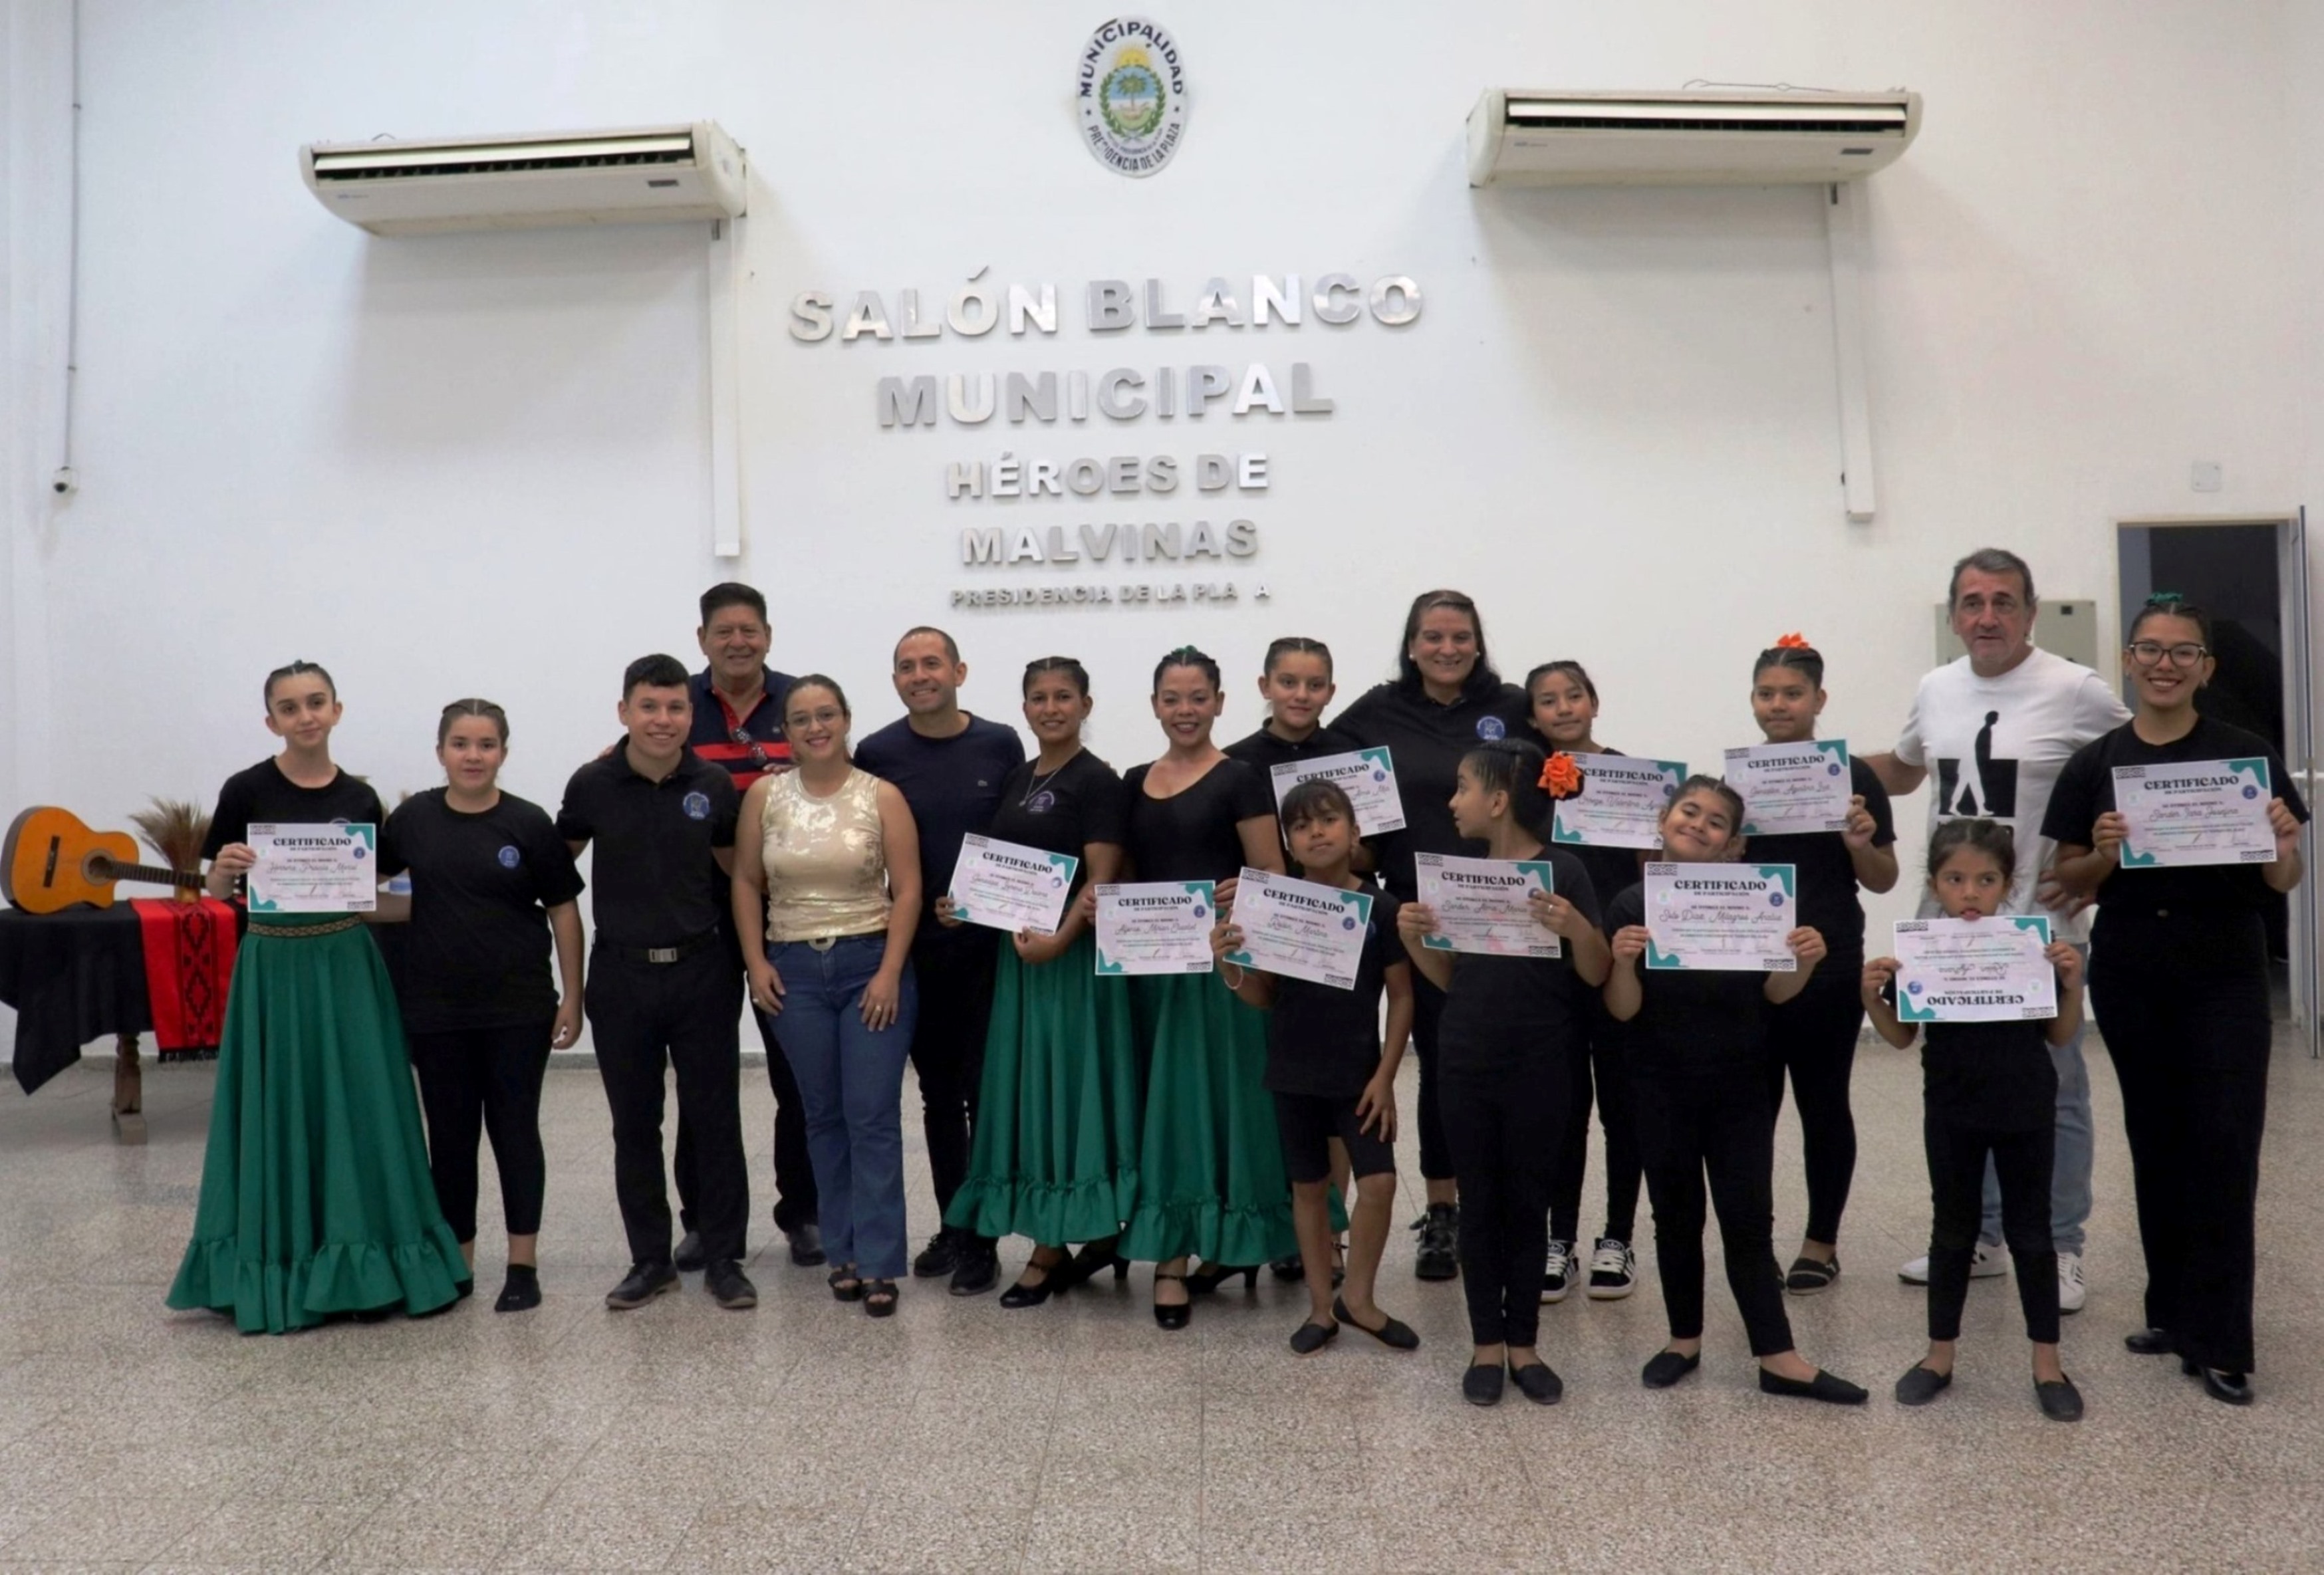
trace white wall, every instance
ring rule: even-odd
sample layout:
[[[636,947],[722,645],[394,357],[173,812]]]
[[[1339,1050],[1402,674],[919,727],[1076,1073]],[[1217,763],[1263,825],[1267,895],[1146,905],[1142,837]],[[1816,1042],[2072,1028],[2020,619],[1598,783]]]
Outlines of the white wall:
[[[471,691],[503,700],[516,721],[511,787],[552,803],[569,766],[609,736],[620,665],[648,649],[688,650],[694,593],[733,572],[776,600],[779,665],[848,680],[866,726],[893,714],[881,677],[893,633],[921,620],[950,623],[968,648],[973,708],[1010,715],[1019,663],[1053,649],[1084,655],[1097,673],[1097,747],[1125,766],[1156,750],[1141,696],[1153,657],[1191,639],[1228,662],[1235,734],[1258,720],[1246,686],[1269,635],[1319,634],[1341,651],[1344,695],[1387,671],[1404,602],[1436,583],[1477,593],[1503,668],[1578,655],[1600,676],[1611,742],[1702,760],[1748,737],[1748,657],[1779,631],[1804,629],[1832,659],[1831,732],[1884,748],[1930,655],[1927,610],[1960,551],[1998,541],[2033,558],[2045,594],[2112,599],[2115,514],[2291,506],[2315,492],[2317,158],[2295,92],[2319,44],[2298,5],[1734,4],[1257,6],[1186,0],[1157,14],[1186,48],[1196,94],[1184,152],[1150,181],[1113,177],[1077,147],[1070,77],[1084,17],[1043,5],[861,5],[415,3],[368,13],[248,0],[85,0],[81,494],[60,509],[29,488],[23,432],[49,409],[56,292],[20,275],[51,254],[9,231],[11,507],[14,801],[60,801],[109,824],[151,793],[198,796],[263,752],[259,675],[296,654],[328,662],[348,702],[338,756],[388,791],[427,785],[435,709]],[[1462,120],[1485,84],[1672,87],[1692,77],[1921,89],[1927,128],[1904,162],[1873,180],[1868,297],[1880,519],[1844,520],[1821,199],[1812,190],[1471,192],[1462,178]],[[707,114],[752,153],[745,360],[748,556],[732,566],[709,557],[703,233],[692,226],[377,241],[325,215],[298,180],[295,149],[310,139],[630,124]],[[1277,484],[1253,507],[1272,605],[1224,612],[954,612],[956,529],[1013,516],[944,501],[944,462],[998,455],[1179,454],[1267,449]],[[1309,360],[1339,409],[1328,420],[881,431],[872,389],[884,373],[1081,368]],[[1211,274],[1413,275],[1427,300],[1416,325],[1093,338],[1079,321],[1087,279],[1157,275],[1182,300]],[[1059,285],[1066,324],[1054,340],[798,345],[784,304],[800,289],[945,294],[974,270]],[[8,112],[11,216],[26,213],[23,143],[56,132],[18,102]],[[13,0],[14,39],[55,46],[59,0]],[[1120,517],[1069,502],[1014,506],[1045,524]],[[2191,459],[2225,464],[2225,493],[2189,493]]]

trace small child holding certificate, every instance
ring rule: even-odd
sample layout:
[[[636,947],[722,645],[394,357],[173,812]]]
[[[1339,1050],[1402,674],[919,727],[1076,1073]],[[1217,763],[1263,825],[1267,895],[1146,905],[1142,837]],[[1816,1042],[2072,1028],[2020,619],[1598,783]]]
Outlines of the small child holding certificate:
[[[1317,1354],[1347,1322],[1397,1351],[1417,1349],[1418,1338],[1409,1327],[1379,1309],[1373,1298],[1397,1188],[1392,1145],[1397,1128],[1394,1082],[1410,1031],[1413,1010],[1412,971],[1396,937],[1397,900],[1375,892],[1352,989],[1237,965],[1229,956],[1243,950],[1245,934],[1235,923],[1222,923],[1213,935],[1222,979],[1246,1004],[1270,1011],[1265,1085],[1272,1094],[1293,1193],[1294,1219],[1312,1303],[1309,1316],[1289,1340],[1296,1355]],[[1320,777],[1299,783],[1284,797],[1280,816],[1294,857],[1308,881],[1346,892],[1366,889],[1349,866],[1357,843],[1354,806],[1340,786]],[[1334,1248],[1327,1201],[1334,1138],[1343,1146],[1357,1184],[1344,1294],[1335,1299],[1333,1288]],[[1382,994],[1388,1003],[1385,1036],[1378,1028]]]
[[[1646,1363],[1640,1377],[1646,1388],[1669,1388],[1699,1367],[1703,1322],[1705,1178],[1720,1225],[1729,1280],[1758,1366],[1762,1392],[1845,1405],[1863,1404],[1868,1392],[1807,1362],[1795,1349],[1773,1249],[1774,1119],[1763,1091],[1772,1007],[1798,996],[1826,953],[1822,936],[1811,926],[1793,928],[1785,942],[1798,965],[1793,972],[1639,967],[1653,940],[1644,887],[1620,893],[1607,912],[1613,962],[1602,993],[1610,1016],[1637,1027],[1631,1038],[1633,1110],[1655,1225],[1657,1257],[1670,1330],[1669,1344]],[[1743,800],[1728,784],[1700,775],[1688,778],[1662,815],[1663,861],[1677,864],[1733,862],[1742,851]]]
[[[1898,1404],[1925,1405],[1950,1386],[1972,1258],[1981,1221],[1984,1174],[1990,1156],[2000,1186],[2004,1221],[2033,1353],[2035,1397],[2046,1418],[2070,1423],[2083,1416],[2082,1399],[2061,1366],[2058,1276],[2050,1220],[2057,1073],[2046,1047],[2069,1041],[2080,1023],[2081,962],[2071,944],[2052,940],[2044,952],[2057,976],[2058,1015],[2048,1020],[1929,1022],[1924,1036],[1924,1137],[1933,1202],[1928,1294],[1929,1352],[1895,1385]],[[1948,919],[1991,920],[2008,896],[2016,861],[2011,829],[1981,817],[1944,822],[1932,834],[1928,856],[1929,884]],[[1922,1029],[1900,1020],[1896,1002],[1899,960],[1877,956],[1861,970],[1860,996],[1877,1032],[1891,1045],[1907,1049]]]

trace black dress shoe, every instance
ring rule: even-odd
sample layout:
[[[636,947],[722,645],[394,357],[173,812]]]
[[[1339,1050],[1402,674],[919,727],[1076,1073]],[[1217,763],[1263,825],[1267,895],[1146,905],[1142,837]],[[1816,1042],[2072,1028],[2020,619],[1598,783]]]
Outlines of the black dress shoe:
[[[2182,1363],[2182,1370],[2191,1376],[2200,1376],[2206,1393],[2213,1398],[2231,1405],[2243,1406],[2252,1404],[2254,1397],[2248,1374],[2212,1368],[2190,1361]]]
[[[1153,1314],[1157,1326],[1166,1331],[1178,1331],[1187,1327],[1191,1320],[1191,1302],[1176,1305],[1164,1304],[1157,1300],[1153,1306]],[[1183,1274],[1171,1274],[1157,1269],[1155,1276],[1157,1289],[1162,1283],[1174,1280],[1184,1284],[1188,1277]]]
[[[2131,1353],[2145,1356],[2172,1354],[2175,1350],[2175,1340],[2167,1331],[2158,1328],[2148,1328],[2135,1331],[2125,1338],[2125,1346]]]
[[[964,1234],[959,1239],[957,1259],[948,1287],[949,1295],[964,1297],[990,1293],[998,1282],[998,1258],[994,1246],[979,1238]]]
[[[1042,1277],[1028,1285],[1022,1276],[1002,1292],[998,1303],[1004,1309],[1016,1310],[1041,1305],[1059,1289],[1069,1266],[1066,1259],[1062,1255],[1046,1263],[1036,1257],[1028,1259],[1025,1272],[1039,1272]],[[1036,1248],[1037,1255],[1045,1249]]]
[[[1117,1238],[1109,1238],[1099,1241],[1086,1243],[1052,1274],[1052,1277],[1061,1291],[1085,1284],[1102,1269],[1111,1266],[1116,1281],[1126,1277],[1128,1266],[1114,1252]]]
[[[1289,1339],[1289,1346],[1294,1354],[1303,1358],[1321,1352],[1339,1334],[1339,1324],[1321,1325],[1308,1322],[1303,1323]]]
[[[604,1297],[608,1309],[622,1311],[633,1310],[659,1296],[676,1290],[680,1284],[677,1271],[670,1264],[641,1264],[632,1265],[627,1276]]]
[[[812,1221],[782,1230],[787,1240],[791,1262],[798,1266],[817,1266],[825,1263],[826,1257],[818,1225]]]
[[[752,1281],[744,1275],[737,1262],[732,1259],[712,1260],[706,1266],[705,1285],[719,1305],[726,1310],[745,1310],[757,1306],[757,1293]]]
[[[938,1230],[912,1261],[911,1271],[914,1277],[928,1278],[951,1275],[958,1266],[959,1250],[954,1233],[948,1226]]]
[[[1894,1389],[1894,1397],[1899,1405],[1909,1406],[1926,1405],[1950,1386],[1952,1379],[1950,1372],[1940,1373],[1918,1363],[1897,1380]],[[2041,1387],[2037,1383],[2037,1395]]]
[[[1420,1344],[1419,1337],[1411,1328],[1383,1312],[1384,1322],[1379,1329],[1369,1328],[1354,1318],[1342,1298],[1334,1298],[1333,1312],[1335,1318],[1344,1324],[1350,1325],[1391,1349],[1402,1351],[1416,1350]]]
[[[1206,1263],[1204,1267],[1184,1276],[1189,1292],[1194,1294],[1211,1294],[1216,1292],[1222,1285],[1239,1276],[1244,1280],[1247,1290],[1256,1290],[1258,1266],[1237,1267],[1223,1267]]]
[[[2035,1381],[2034,1387],[2037,1403],[2045,1419],[2061,1422],[2079,1422],[2084,1415],[2084,1405],[2080,1393],[2069,1377],[2057,1381]]]
[[[687,1230],[678,1242],[672,1255],[672,1266],[680,1273],[699,1272],[705,1268],[707,1259],[701,1236],[698,1232]]]
[[[1688,1355],[1666,1349],[1650,1359],[1641,1370],[1641,1385],[1651,1389],[1664,1389],[1673,1386],[1700,1367],[1700,1354]]]
[[[1510,1368],[1510,1378],[1525,1396],[1537,1405],[1554,1405],[1562,1399],[1563,1389],[1562,1380],[1546,1363],[1537,1361],[1526,1365]]]
[[[1764,1394],[1806,1398],[1834,1405],[1863,1405],[1868,1400],[1868,1393],[1861,1387],[1820,1369],[1811,1380],[1802,1381],[1781,1377],[1763,1368],[1759,1370],[1758,1386]]]
[[[493,1310],[497,1312],[521,1312],[537,1307],[540,1304],[541,1295],[537,1270],[533,1266],[510,1265],[504,1285]]]
[[[1501,1362],[1471,1364],[1465,1372],[1462,1383],[1463,1399],[1472,1405],[1486,1407],[1497,1405],[1502,1396],[1505,1382],[1505,1369]]]

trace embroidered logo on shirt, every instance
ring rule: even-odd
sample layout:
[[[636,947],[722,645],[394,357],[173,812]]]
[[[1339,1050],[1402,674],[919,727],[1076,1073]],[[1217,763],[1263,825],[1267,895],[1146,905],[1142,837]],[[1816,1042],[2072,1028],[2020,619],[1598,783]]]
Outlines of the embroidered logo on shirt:
[[[1479,738],[1488,741],[1498,741],[1506,737],[1507,728],[1503,721],[1496,716],[1487,715],[1478,719],[1475,724],[1475,732]]]
[[[503,845],[498,851],[496,855],[497,861],[503,868],[512,870],[520,867],[521,854],[519,849],[513,845]]]
[[[707,820],[710,810],[710,801],[707,795],[698,790],[687,793],[681,801],[684,813],[690,818],[698,821]]]
[[[1047,814],[1055,807],[1056,800],[1054,794],[1046,789],[1031,797],[1025,806],[1028,812],[1038,814]]]

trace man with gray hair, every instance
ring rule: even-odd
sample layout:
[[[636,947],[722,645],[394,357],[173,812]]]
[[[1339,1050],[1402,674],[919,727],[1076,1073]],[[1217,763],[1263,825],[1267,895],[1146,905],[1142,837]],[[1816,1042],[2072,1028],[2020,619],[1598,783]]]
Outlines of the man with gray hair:
[[[2076,749],[2126,722],[2131,713],[2098,674],[2032,644],[2038,605],[2030,568],[2019,556],[2002,548],[1985,548],[1964,557],[1953,567],[1948,599],[1951,626],[1968,654],[1924,676],[1893,751],[1864,757],[1892,796],[1910,793],[1935,776],[1931,824],[1958,817],[1988,817],[2012,827],[2017,844],[2016,870],[2007,911],[2049,916],[2053,934],[2088,953],[2088,930],[2076,904],[2048,872],[2056,847],[2039,834],[2055,781]],[[2089,1081],[2080,1029],[2066,1045],[2052,1048],[2058,1076],[2052,1218],[2062,1312],[2080,1311],[2087,1294],[2082,1257],[2091,1200],[2093,1138]],[[1970,1274],[1978,1278],[2006,1271],[1998,1184],[1988,1160],[1981,1228]],[[1929,1261],[1924,1255],[1901,1267],[1907,1283],[1926,1283]],[[1933,898],[1923,897],[1923,917],[1936,914]]]

